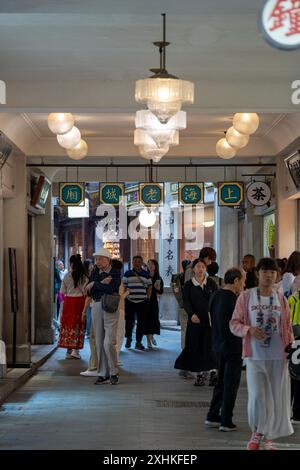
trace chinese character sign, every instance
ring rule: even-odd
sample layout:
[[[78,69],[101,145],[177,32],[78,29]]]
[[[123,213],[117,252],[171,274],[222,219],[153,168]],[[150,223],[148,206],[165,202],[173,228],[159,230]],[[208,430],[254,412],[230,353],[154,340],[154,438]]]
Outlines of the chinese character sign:
[[[275,47],[282,49],[295,49],[300,47],[300,0],[267,0],[263,8],[261,15],[261,28],[268,42]]]
[[[193,183],[195,184],[190,183],[186,184],[184,183],[179,185],[179,202],[180,202],[186,205],[190,205],[203,203],[204,199],[204,184],[202,183]]]
[[[120,201],[124,194],[124,186],[123,184],[115,183],[112,183],[108,184],[100,184],[100,202],[103,204],[119,205]]]
[[[140,185],[140,202],[146,206],[153,206],[162,204],[164,201],[164,188],[163,184],[155,183],[144,183]]]
[[[59,189],[60,188],[59,195],[60,193],[59,204],[61,206],[80,206],[78,205],[84,206],[85,202],[85,183],[60,183]]]
[[[259,182],[254,182],[249,185],[247,189],[247,198],[250,203],[254,206],[262,206],[266,204],[270,201],[271,197],[271,192],[270,188],[266,183],[258,181]]]
[[[243,183],[237,182],[224,182],[222,183],[218,183],[218,196],[219,206],[239,206],[243,202],[244,196],[244,188]]]

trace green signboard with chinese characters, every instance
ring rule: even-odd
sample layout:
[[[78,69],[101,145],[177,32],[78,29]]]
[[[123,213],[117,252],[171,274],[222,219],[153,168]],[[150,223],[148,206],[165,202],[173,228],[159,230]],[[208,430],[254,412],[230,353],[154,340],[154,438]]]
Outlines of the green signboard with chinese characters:
[[[85,206],[85,183],[76,183],[64,182],[59,184],[59,206]]]
[[[140,184],[140,202],[146,206],[153,206],[162,204],[164,201],[164,187],[163,183],[142,183],[144,184]]]
[[[108,184],[100,184],[100,203],[105,204],[116,205],[116,206],[120,204],[120,200],[124,195],[124,184],[116,183],[110,183]]]
[[[204,202],[204,183],[180,183],[179,186],[179,195],[178,193],[179,202],[185,205],[187,205],[200,204]]]
[[[218,200],[219,206],[240,206],[244,199],[244,187],[243,183],[239,182],[222,182],[218,184]]]

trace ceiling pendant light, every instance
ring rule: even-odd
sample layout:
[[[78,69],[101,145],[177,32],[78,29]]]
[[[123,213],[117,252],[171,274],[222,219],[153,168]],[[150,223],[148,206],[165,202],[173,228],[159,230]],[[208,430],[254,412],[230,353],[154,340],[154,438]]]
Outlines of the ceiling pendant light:
[[[139,221],[141,225],[147,228],[149,228],[153,226],[155,224],[156,220],[156,212],[152,211],[149,209],[144,209],[140,212],[139,217]]]
[[[78,128],[74,126],[73,127],[70,131],[65,134],[61,135],[57,135],[57,140],[60,146],[61,145],[63,148],[67,149],[71,149],[78,145],[81,139],[81,134]]]
[[[170,118],[166,124],[162,124],[158,119],[151,111],[147,110],[141,110],[136,112],[135,123],[136,128],[141,128],[146,130],[153,129],[176,130],[181,130],[186,129],[187,125],[187,117],[185,111],[180,111]]]
[[[74,124],[74,118],[72,114],[70,113],[50,113],[48,116],[48,126],[51,131],[55,134],[64,134],[68,132],[73,128]]]
[[[160,159],[165,155],[167,154],[169,150],[168,146],[162,148],[158,148],[155,144],[153,145],[142,145],[138,146],[140,154],[143,158],[147,160],[151,160],[155,161],[159,158]]]
[[[78,160],[82,159],[86,157],[88,152],[88,146],[86,142],[85,141],[81,139],[79,143],[74,147],[71,149],[67,150],[67,153],[70,158],[74,160]]]
[[[179,132],[175,130],[151,130],[147,131],[143,129],[136,129],[134,132],[134,144],[138,146],[155,146],[159,149],[164,148],[171,146],[175,146],[179,144]]]
[[[239,133],[233,126],[231,127],[230,127],[226,133],[226,139],[230,146],[236,148],[234,149],[239,149],[243,148],[247,146],[250,138],[249,135]]]
[[[234,116],[233,121],[233,125],[236,130],[242,134],[245,134],[250,135],[254,133],[255,133],[259,126],[259,116],[255,113],[236,113]]]
[[[236,149],[230,146],[226,139],[227,138],[223,138],[219,140],[216,145],[216,152],[219,157],[225,159],[230,159],[236,156]]]
[[[164,124],[181,109],[183,103],[194,103],[194,85],[191,81],[182,80],[168,73],[166,69],[166,48],[170,43],[166,41],[166,14],[163,12],[163,41],[155,42],[154,45],[159,48],[160,56],[160,69],[149,69],[155,74],[151,77],[146,79],[136,81],[135,98],[137,102],[146,103],[149,110],[156,115],[160,122]]]

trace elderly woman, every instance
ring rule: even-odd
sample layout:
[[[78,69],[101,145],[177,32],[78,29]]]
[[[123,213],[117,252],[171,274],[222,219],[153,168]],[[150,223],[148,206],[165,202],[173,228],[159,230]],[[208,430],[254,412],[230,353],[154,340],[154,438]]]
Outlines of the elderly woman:
[[[211,340],[211,328],[208,311],[210,298],[212,294],[217,288],[216,283],[211,279],[207,277],[207,266],[204,260],[199,258],[193,262],[192,267],[194,274],[191,280],[187,281],[184,286],[183,295],[184,308],[188,315],[188,322],[185,347],[175,363],[175,368],[177,369],[190,371],[194,373],[196,380],[195,385],[200,386],[205,384],[202,372],[212,370],[215,366],[215,359],[212,351]]]

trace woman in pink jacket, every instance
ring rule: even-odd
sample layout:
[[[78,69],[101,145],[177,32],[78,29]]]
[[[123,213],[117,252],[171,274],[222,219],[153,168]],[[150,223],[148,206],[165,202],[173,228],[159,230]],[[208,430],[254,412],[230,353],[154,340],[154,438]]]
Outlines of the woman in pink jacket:
[[[259,286],[245,291],[238,298],[230,325],[231,333],[243,338],[243,355],[245,359],[248,391],[248,416],[249,424],[252,430],[252,436],[247,446],[247,450],[259,450],[263,441],[265,450],[276,450],[273,439],[290,435],[294,432],[290,419],[290,380],[288,372],[288,365],[285,350],[293,341],[288,303],[282,294],[274,289],[278,268],[275,260],[268,258],[264,258],[259,261],[257,268],[259,279]]]

